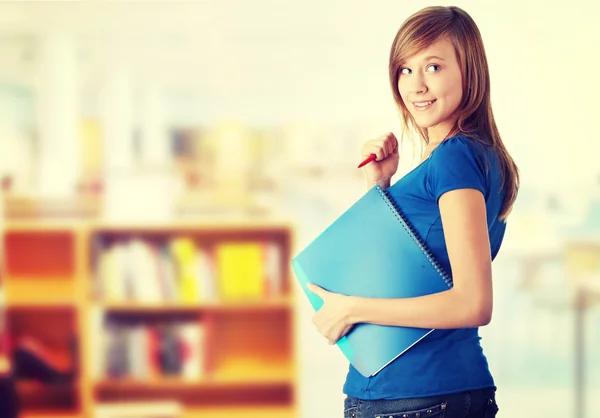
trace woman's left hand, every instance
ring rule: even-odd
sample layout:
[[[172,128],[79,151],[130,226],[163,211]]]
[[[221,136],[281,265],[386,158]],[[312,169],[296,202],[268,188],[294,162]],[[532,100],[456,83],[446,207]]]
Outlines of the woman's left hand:
[[[318,331],[328,340],[331,345],[335,344],[341,338],[348,333],[354,324],[351,318],[351,312],[354,301],[353,297],[327,291],[315,284],[309,283],[307,286],[309,290],[319,296],[323,301],[323,306],[313,315],[313,322],[316,326]]]

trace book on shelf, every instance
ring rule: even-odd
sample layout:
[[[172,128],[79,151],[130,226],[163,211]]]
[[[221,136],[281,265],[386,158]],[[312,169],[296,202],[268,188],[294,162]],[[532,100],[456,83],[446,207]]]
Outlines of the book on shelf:
[[[122,303],[131,302],[143,304],[199,304],[206,302],[264,298],[282,295],[284,278],[281,266],[281,247],[274,241],[224,241],[202,246],[194,237],[179,236],[159,241],[134,237],[104,242],[98,237],[93,245],[95,281],[94,286],[100,300],[109,303]]]
[[[155,381],[165,378],[176,378],[185,381],[199,381],[206,373],[206,350],[205,325],[197,322],[166,320],[156,323],[130,323],[118,319],[108,318],[97,332],[98,336],[94,338],[92,350],[99,356],[95,373],[95,380],[128,379],[138,381]],[[100,325],[96,319],[96,326]]]

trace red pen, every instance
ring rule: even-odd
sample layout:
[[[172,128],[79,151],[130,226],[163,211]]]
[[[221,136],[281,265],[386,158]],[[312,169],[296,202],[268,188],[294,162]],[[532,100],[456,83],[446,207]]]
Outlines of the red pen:
[[[358,168],[360,168],[369,163],[375,160],[376,160],[376,154],[371,153],[364,161],[362,161],[358,166]]]

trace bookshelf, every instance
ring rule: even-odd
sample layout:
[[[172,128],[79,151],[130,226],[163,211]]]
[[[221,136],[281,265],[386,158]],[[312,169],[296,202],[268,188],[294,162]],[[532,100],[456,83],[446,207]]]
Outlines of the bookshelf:
[[[289,261],[294,241],[293,226],[285,222],[207,221],[195,223],[143,224],[106,224],[90,221],[54,221],[8,221],[3,234],[2,278],[6,304],[6,320],[11,342],[33,336],[57,367],[73,372],[66,382],[45,384],[29,379],[18,379],[17,386],[23,417],[94,417],[100,405],[159,402],[174,403],[180,407],[182,418],[226,416],[230,413],[250,417],[298,417],[297,394],[298,378],[294,323],[294,298]],[[182,276],[186,270],[198,274],[193,281]]]

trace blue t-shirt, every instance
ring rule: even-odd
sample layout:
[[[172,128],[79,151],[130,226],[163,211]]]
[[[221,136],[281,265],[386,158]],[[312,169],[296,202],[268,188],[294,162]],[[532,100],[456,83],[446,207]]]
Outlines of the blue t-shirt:
[[[485,198],[492,259],[496,256],[504,235],[506,223],[498,219],[504,197],[501,174],[496,152],[490,147],[464,137],[452,137],[441,143],[428,158],[390,187],[388,191],[414,228],[446,271],[451,274],[451,269],[443,232],[438,202],[441,195],[455,189],[471,188],[481,191]],[[361,399],[396,399],[425,397],[495,386],[480,344],[478,328],[435,330],[416,345],[395,360],[373,377],[365,378],[351,365],[344,386],[345,394]]]

